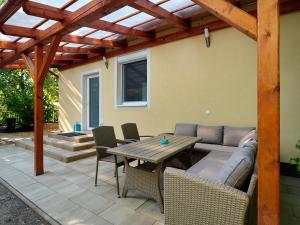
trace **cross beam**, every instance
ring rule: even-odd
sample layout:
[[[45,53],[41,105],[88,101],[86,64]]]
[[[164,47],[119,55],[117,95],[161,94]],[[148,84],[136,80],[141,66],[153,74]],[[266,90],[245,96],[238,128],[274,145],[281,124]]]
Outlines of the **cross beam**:
[[[132,29],[121,25],[116,24],[102,20],[89,21],[89,22],[82,20],[84,21],[81,21],[80,25],[91,28],[96,29],[100,29],[106,31],[124,35],[132,37],[139,37],[148,39],[152,39],[154,37],[152,33],[148,32],[141,31],[136,29]],[[71,14],[71,12],[54,7],[39,3],[35,2],[28,1],[23,4],[23,8],[26,13],[30,15],[58,21],[63,21],[65,17]],[[98,19],[102,16],[100,16],[96,19]]]
[[[18,47],[14,53],[3,59],[1,63],[0,62],[0,67],[4,65],[14,61],[19,58],[22,53],[27,53],[32,51],[35,46],[40,44],[43,42],[47,42],[53,36],[58,34],[61,35],[65,35],[72,32],[80,27],[80,23],[84,22],[88,23],[93,21],[110,13],[118,9],[131,3],[134,0],[95,0],[90,2],[76,11],[67,15],[61,23],[57,23],[53,25],[47,29],[37,38],[26,42]]]
[[[244,11],[233,4],[229,2],[222,0],[191,0],[197,4],[198,4],[211,13],[220,19],[226,22],[255,40],[257,39],[257,21],[255,17]]]
[[[4,24],[9,18],[15,14],[26,0],[8,0],[2,4],[5,4],[1,7],[0,12],[0,24]]]
[[[130,5],[135,8],[137,8],[136,9],[147,13],[157,18],[163,19],[176,26],[185,30],[190,28],[190,23],[187,21],[173,14],[161,7],[155,4],[148,0],[137,0]]]

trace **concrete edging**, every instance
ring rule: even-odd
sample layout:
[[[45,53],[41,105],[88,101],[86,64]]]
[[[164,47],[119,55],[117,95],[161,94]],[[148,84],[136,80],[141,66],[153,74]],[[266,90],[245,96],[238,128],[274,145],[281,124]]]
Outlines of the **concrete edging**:
[[[60,223],[53,218],[41,209],[35,204],[27,198],[21,193],[13,187],[6,181],[0,177],[0,182],[8,189],[20,199],[27,205],[36,213],[42,217],[45,220],[52,225],[61,225],[61,223]]]

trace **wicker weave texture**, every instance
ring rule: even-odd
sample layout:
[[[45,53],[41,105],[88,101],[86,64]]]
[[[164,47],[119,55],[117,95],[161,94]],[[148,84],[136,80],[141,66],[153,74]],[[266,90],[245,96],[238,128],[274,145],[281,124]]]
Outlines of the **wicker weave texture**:
[[[245,225],[247,221],[247,214],[249,203],[249,196],[245,193],[236,189],[199,177],[187,175],[184,171],[168,167],[164,173],[164,185],[165,189],[164,194],[165,218],[165,224],[168,225]]]

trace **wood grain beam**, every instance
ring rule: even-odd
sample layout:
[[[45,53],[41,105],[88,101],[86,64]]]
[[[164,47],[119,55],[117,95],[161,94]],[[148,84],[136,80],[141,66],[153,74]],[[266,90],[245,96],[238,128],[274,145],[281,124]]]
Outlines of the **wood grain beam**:
[[[26,0],[6,0],[3,4],[1,8],[0,9],[0,24],[3,24],[12,16],[19,10],[22,5]]]
[[[64,18],[68,13],[65,13],[65,11],[58,8],[36,2],[30,1],[28,1],[23,4],[23,8],[24,12],[29,15],[41,17],[47,19],[55,20],[58,21],[62,21]]]
[[[257,21],[255,17],[244,11],[233,4],[224,0],[191,0],[202,7],[220,19],[226,22],[250,37],[256,40],[257,38]]]
[[[133,0],[109,0],[105,1],[101,0],[95,0],[90,2],[76,11],[70,14],[64,18],[63,22],[54,24],[50,27],[41,33],[38,38],[29,41],[21,45],[16,49],[15,53],[6,58],[0,63],[0,67],[13,61],[19,58],[22,53],[28,53],[32,51],[34,47],[38,44],[49,40],[53,36],[58,34],[61,35],[65,35],[72,32],[80,27],[80,23],[84,21],[87,22],[91,22],[112,12],[126,5],[130,4]]]
[[[98,29],[114,33],[119,34],[121,34],[130,37],[140,38],[147,39],[151,39],[155,38],[155,36],[154,32],[147,32],[136,29],[135,29],[117,24],[112,23],[102,20],[95,20],[94,22],[88,23],[84,21],[81,22],[81,25],[87,27],[93,28],[94,29]]]
[[[8,41],[0,41],[0,49],[9,49],[13,50],[17,49],[18,45],[17,43]]]
[[[104,52],[104,50],[102,49],[83,48],[79,48],[71,47],[60,46],[57,50],[57,52],[69,53],[78,54],[97,54],[102,55]]]
[[[280,56],[279,51],[280,35],[279,28],[280,24],[279,11],[279,0],[269,0],[267,1],[258,1],[257,10],[258,25],[257,30],[258,38],[257,42],[258,50],[258,225],[280,225],[280,67]]]
[[[127,43],[124,41],[112,41],[96,39],[95,38],[83,37],[72,35],[67,35],[62,38],[62,41],[81,44],[94,45],[100,47],[126,47]],[[1,25],[0,28],[4,34],[9,35],[16,36],[20,36],[30,38],[35,38],[33,39],[39,38],[39,37],[43,32],[44,31],[40,30],[10,25]]]
[[[40,73],[39,82],[41,82],[43,83],[48,71],[55,56],[56,52],[58,48],[62,37],[59,35],[55,35],[52,39],[45,55],[44,58],[41,68],[39,72]],[[37,60],[36,57],[35,59]]]
[[[208,27],[211,32],[217,30],[227,28],[231,26],[226,23],[226,22],[221,21],[217,21],[215,22],[209,23],[204,25],[195,27],[190,29],[191,30],[185,30],[170,34],[162,37],[147,41],[137,44],[126,47],[128,48],[119,49],[112,51],[106,53],[105,55],[108,59],[109,58],[128,53],[136,51],[147,48],[149,48],[160,45],[168,43],[190,37],[198,35],[203,34],[204,28]],[[59,69],[64,70],[72,68],[101,60],[102,60],[102,56],[94,56],[96,57],[91,57],[85,60],[79,61],[80,62],[75,62],[71,65],[69,65],[63,66]]]
[[[35,59],[36,59],[34,65],[34,74],[32,75],[34,78],[34,134],[34,162],[35,174],[36,176],[44,174],[44,164],[43,143],[43,139],[44,119],[44,112],[43,114],[44,106],[43,99],[44,95],[43,90],[43,83],[38,81],[40,81],[40,79],[41,73],[40,73],[44,58],[43,50],[43,46],[41,45],[37,45],[34,47]]]
[[[38,31],[35,29],[28,28],[11,25],[2,24],[0,27],[0,31],[4,34],[6,35],[17,36],[31,38],[36,38],[37,34],[38,36]]]
[[[54,72],[50,69],[49,72],[51,74],[57,78],[59,78],[59,75],[58,74]]]
[[[33,77],[35,73],[34,68],[35,70],[34,64],[32,60],[29,55],[23,54],[22,53],[22,57],[25,64],[29,71],[30,76],[33,78],[35,77]]]
[[[176,26],[183,29],[188,29],[190,28],[190,24],[189,21],[182,19],[179,17],[173,14],[161,7],[155,4],[150,1],[146,0],[138,0],[130,4],[130,6],[155,17],[158,18],[163,19]]]
[[[28,68],[24,65],[16,64],[9,64],[4,66],[3,65],[2,69],[10,70],[17,69],[24,69]]]
[[[124,26],[112,23],[102,20],[97,20],[101,17],[100,16],[94,21],[86,21],[84,20],[80,22],[80,25],[83,26],[95,29],[98,29],[124,35],[132,37],[139,37],[148,39],[152,39],[154,37],[152,33],[148,32],[141,31],[136,29],[132,29]],[[66,10],[61,10],[58,8],[35,2],[31,2],[29,1],[23,4],[23,8],[26,13],[30,15],[54,20],[59,21],[63,21],[65,17],[71,14],[72,13]]]
[[[97,39],[93,38],[76,36],[74,35],[67,35],[62,38],[62,41],[66,42],[77,43],[81,44],[92,45],[100,47],[126,47],[127,45],[127,43],[123,41],[113,41]]]

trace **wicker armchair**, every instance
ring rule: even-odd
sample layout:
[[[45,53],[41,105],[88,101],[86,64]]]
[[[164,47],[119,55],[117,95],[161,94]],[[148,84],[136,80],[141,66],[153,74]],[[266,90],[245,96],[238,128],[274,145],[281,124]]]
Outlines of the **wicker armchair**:
[[[140,138],[150,137],[154,137],[151,135],[139,135],[139,134],[136,123],[126,123],[122,125],[121,126],[121,127],[123,134],[125,140],[128,141],[132,141],[137,142],[135,141],[140,141]]]
[[[120,156],[112,155],[106,152],[107,149],[117,147],[119,143],[120,144],[128,144],[128,142],[121,140],[116,139],[114,128],[111,126],[102,126],[92,130],[94,138],[96,145],[96,151],[97,155],[96,164],[95,185],[97,187],[98,169],[99,161],[103,161],[110,162],[115,164],[115,174],[117,186],[117,191],[118,197],[120,197],[118,173],[118,168],[125,165],[124,159]],[[129,161],[134,161],[133,159]]]
[[[256,171],[252,174],[247,193],[228,186],[200,177],[188,175],[185,171],[172,168],[167,168],[164,174],[164,188],[165,224],[169,225],[243,225],[248,224],[248,215],[250,203],[255,193],[255,190],[257,179]]]

